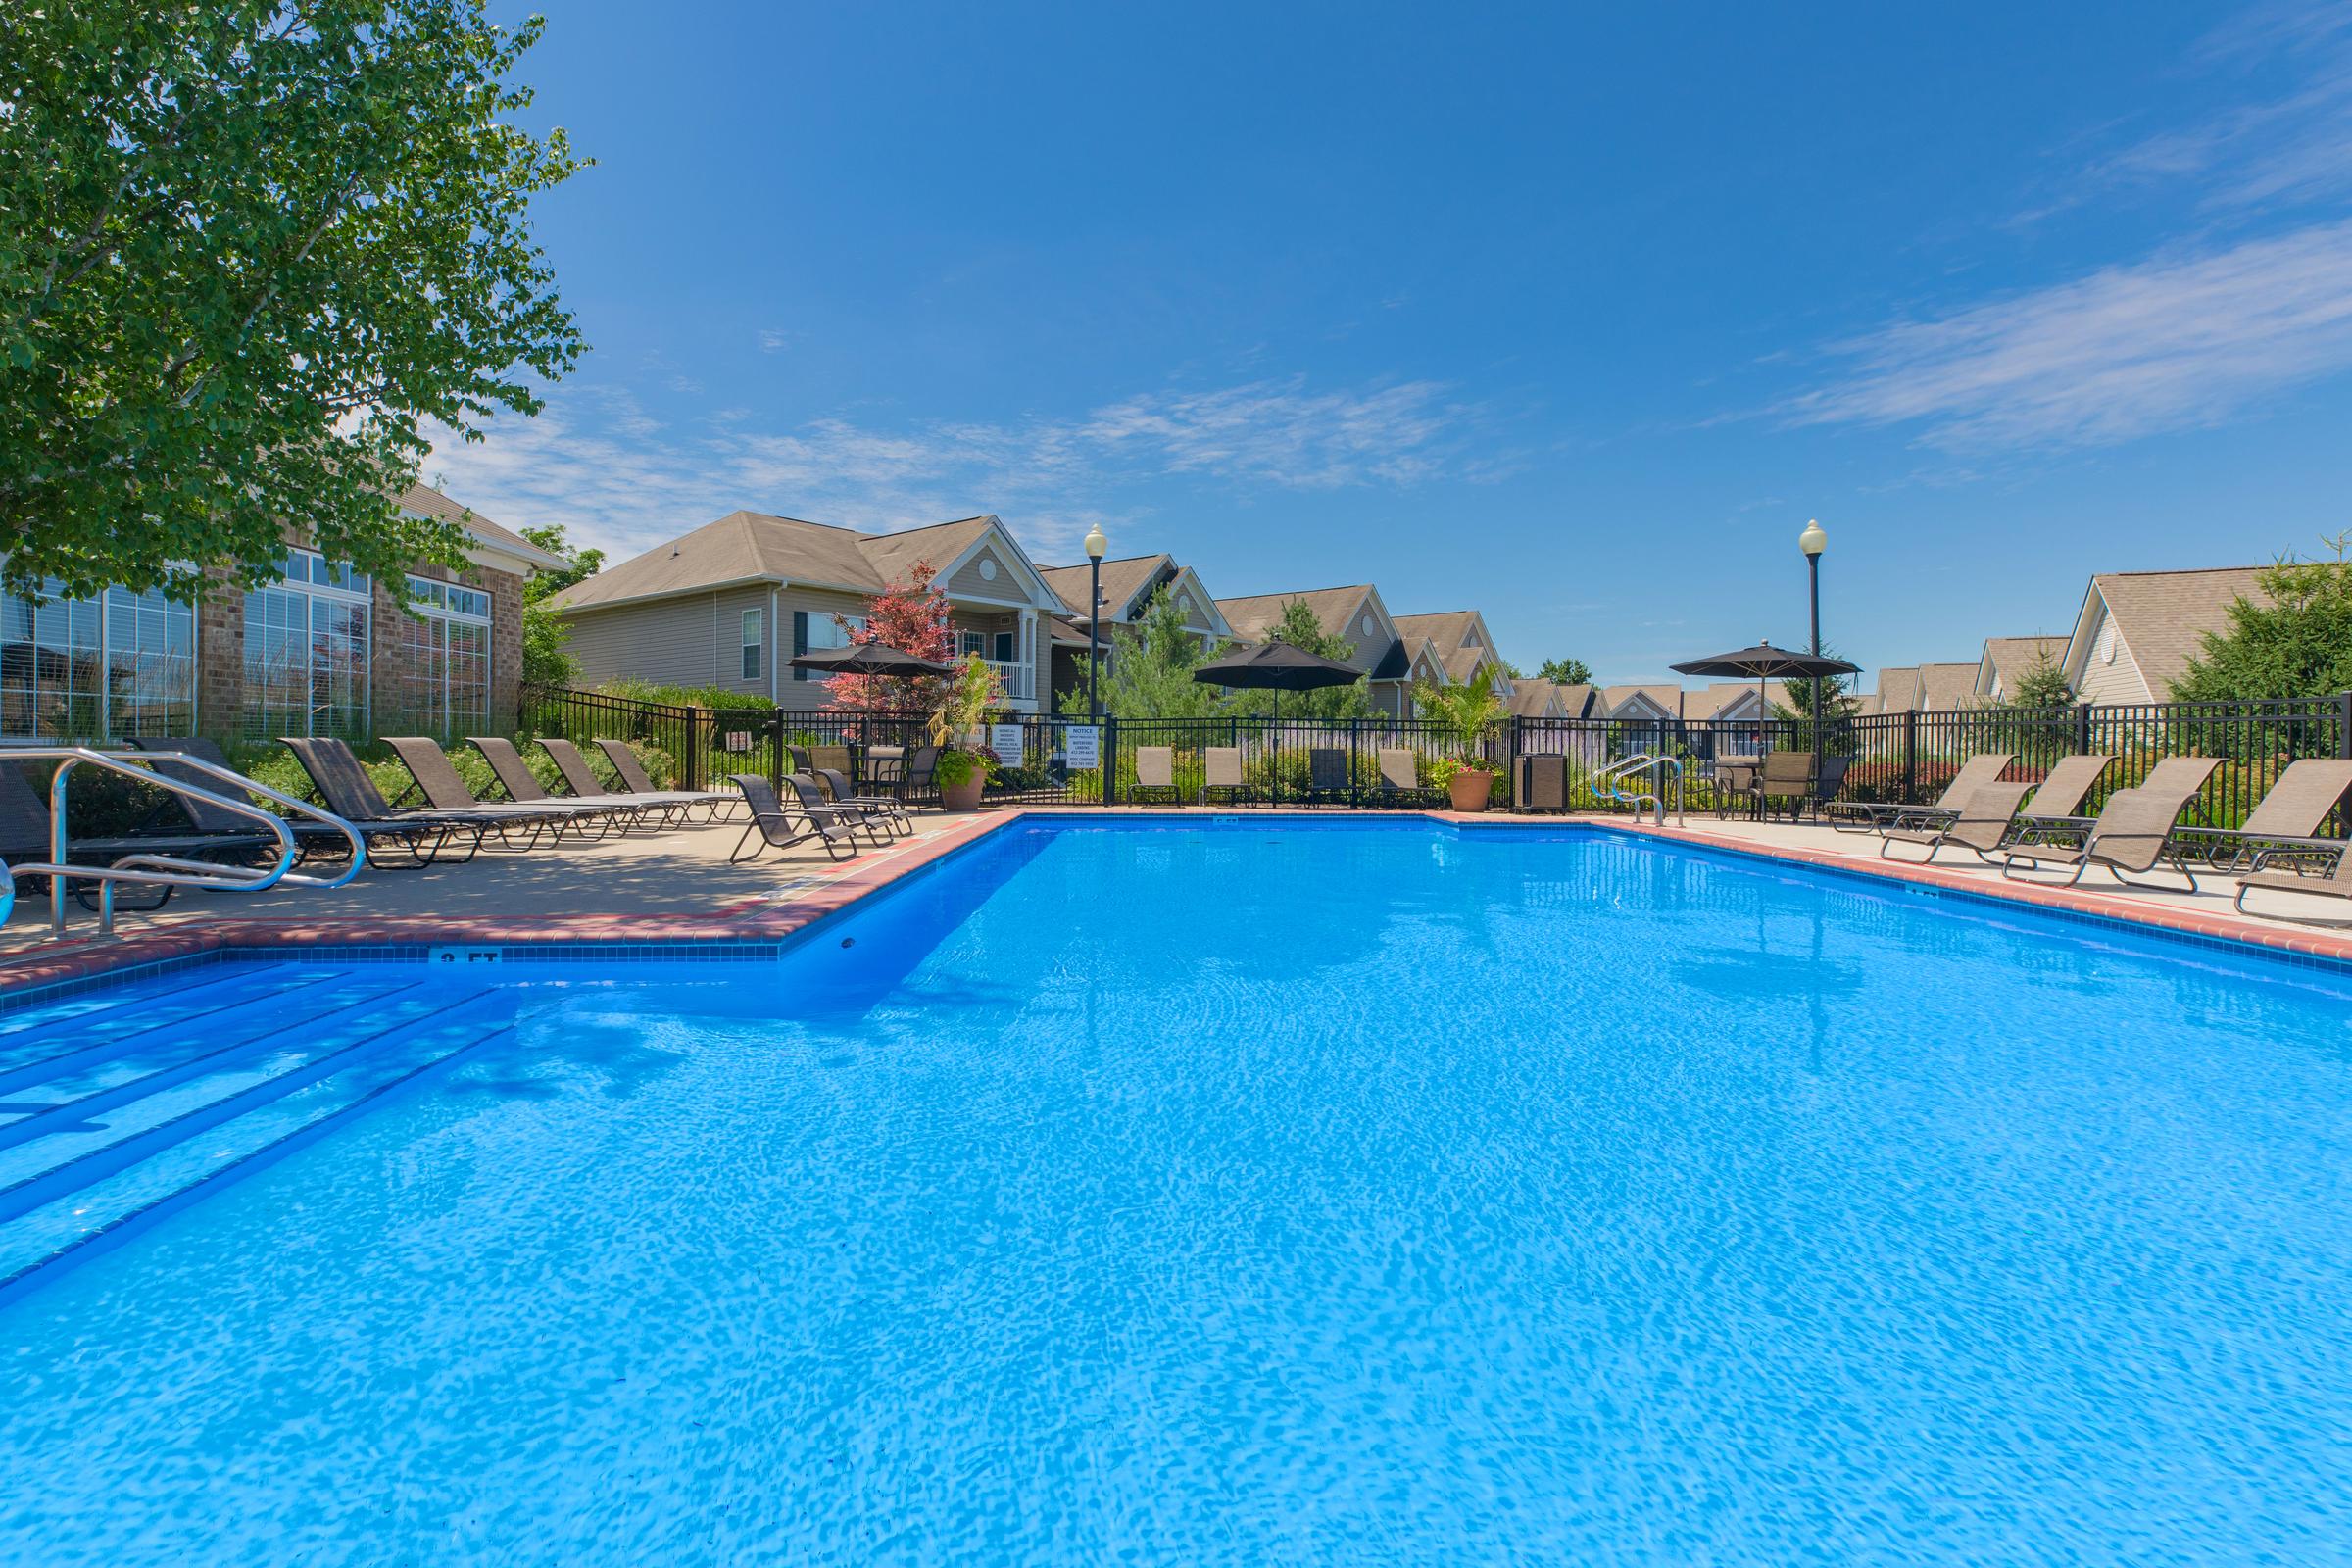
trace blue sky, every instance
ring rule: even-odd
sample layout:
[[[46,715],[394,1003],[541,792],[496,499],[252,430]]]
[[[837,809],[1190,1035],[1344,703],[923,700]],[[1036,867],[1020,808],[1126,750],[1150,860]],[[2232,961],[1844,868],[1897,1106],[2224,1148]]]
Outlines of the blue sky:
[[[598,164],[541,204],[538,229],[594,350],[540,417],[436,453],[427,476],[510,525],[550,521],[625,554],[742,507],[876,528],[995,511],[1049,564],[1100,520],[1119,555],[1170,549],[1224,596],[1371,579],[1396,613],[1479,607],[1515,662],[1575,653],[1606,679],[1655,677],[1671,660],[1804,633],[1803,521],[1823,519],[1826,636],[1865,665],[1975,658],[1984,637],[2068,630],[2089,572],[2259,563],[2352,525],[2352,0],[2235,8],[2145,5],[1578,7],[707,5],[651,28],[640,4],[564,0],[525,66],[537,123],[561,123]]]

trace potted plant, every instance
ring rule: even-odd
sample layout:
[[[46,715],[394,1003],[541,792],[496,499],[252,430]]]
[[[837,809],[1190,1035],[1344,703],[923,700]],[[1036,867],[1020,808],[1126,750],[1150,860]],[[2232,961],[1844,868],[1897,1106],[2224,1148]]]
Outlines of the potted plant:
[[[1425,684],[1415,693],[1424,717],[1437,721],[1455,750],[1452,756],[1440,756],[1424,767],[1430,783],[1446,790],[1452,809],[1465,812],[1485,811],[1490,802],[1494,773],[1483,751],[1488,733],[1503,712],[1504,701],[1495,693],[1493,668],[1482,666],[1469,681],[1457,686],[1438,687]]]
[[[948,678],[937,707],[930,717],[930,738],[939,751],[933,773],[944,809],[957,812],[976,810],[996,760],[991,752],[968,741],[982,730],[990,710],[1001,699],[996,675],[977,654],[972,655]]]

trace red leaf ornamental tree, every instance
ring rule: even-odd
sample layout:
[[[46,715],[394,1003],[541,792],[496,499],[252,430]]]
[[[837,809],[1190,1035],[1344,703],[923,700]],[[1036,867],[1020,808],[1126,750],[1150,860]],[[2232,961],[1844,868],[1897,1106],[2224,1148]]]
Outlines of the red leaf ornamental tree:
[[[852,643],[877,643],[940,662],[953,662],[956,645],[947,597],[934,586],[935,571],[927,562],[917,562],[904,579],[892,579],[869,604],[864,626],[850,633]],[[927,713],[937,703],[943,684],[941,678],[927,676],[910,678],[841,673],[827,680],[828,710],[865,714]]]

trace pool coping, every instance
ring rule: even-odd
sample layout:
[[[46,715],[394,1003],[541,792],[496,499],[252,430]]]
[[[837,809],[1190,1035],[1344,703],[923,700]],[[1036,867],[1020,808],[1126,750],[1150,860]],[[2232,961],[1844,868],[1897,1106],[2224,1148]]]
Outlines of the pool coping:
[[[423,916],[223,917],[109,940],[91,939],[0,960],[0,1001],[11,1008],[111,981],[237,956],[277,952],[343,952],[357,957],[422,961],[433,948],[548,949],[516,957],[613,958],[734,956],[746,946],[771,950],[785,939],[1022,820],[1235,817],[1252,821],[1425,820],[1492,833],[1566,828],[1682,844],[1750,859],[1957,894],[1991,906],[2011,905],[2246,951],[2352,966],[2352,935],[2278,929],[2087,889],[2013,882],[1992,883],[1936,864],[1853,858],[1790,845],[1768,844],[1706,830],[1582,813],[1543,816],[1424,809],[1348,810],[1260,808],[1209,811],[1180,808],[1070,808],[1046,805],[989,808],[920,839],[887,847],[786,885],[783,895],[735,900],[706,915],[570,915],[436,918]]]

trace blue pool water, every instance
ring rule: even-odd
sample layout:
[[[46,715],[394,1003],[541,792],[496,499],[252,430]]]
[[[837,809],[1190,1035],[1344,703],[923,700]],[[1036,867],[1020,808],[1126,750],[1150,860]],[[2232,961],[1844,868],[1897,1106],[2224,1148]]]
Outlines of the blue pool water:
[[[507,969],[496,984],[393,965],[220,965],[0,1019],[1,1275],[118,1210],[149,1219],[22,1278],[0,1304],[0,1561],[48,1563],[2313,1564],[2352,1560],[2352,992],[2344,975],[1596,834],[1245,822],[1017,827],[816,933],[777,962]],[[185,1182],[264,1150],[280,1155],[232,1181]]]

